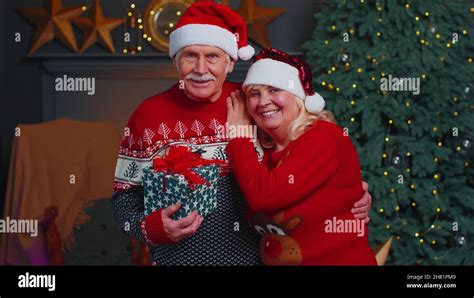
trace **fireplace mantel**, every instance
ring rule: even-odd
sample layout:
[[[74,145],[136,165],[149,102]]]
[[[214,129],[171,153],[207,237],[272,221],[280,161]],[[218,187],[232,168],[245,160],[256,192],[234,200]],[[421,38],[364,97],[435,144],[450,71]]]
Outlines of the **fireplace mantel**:
[[[166,54],[120,55],[96,55],[92,54],[84,55],[64,54],[66,55],[45,55],[32,57],[36,60],[40,60],[42,91],[41,98],[42,102],[43,122],[63,117],[89,121],[111,121],[122,127],[126,125],[126,121],[131,113],[142,100],[165,90],[179,79],[170,58]],[[55,79],[65,76],[79,78],[94,78],[96,83],[97,91],[96,95],[90,96],[85,93],[72,92],[72,93],[59,92],[55,90]],[[228,79],[232,81],[243,81],[251,62],[238,61]]]

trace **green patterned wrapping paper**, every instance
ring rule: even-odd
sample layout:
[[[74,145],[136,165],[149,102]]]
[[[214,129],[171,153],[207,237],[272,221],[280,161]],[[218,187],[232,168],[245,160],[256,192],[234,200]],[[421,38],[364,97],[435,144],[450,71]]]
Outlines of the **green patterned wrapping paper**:
[[[182,207],[174,214],[173,219],[177,220],[185,217],[190,214],[193,210],[197,210],[201,216],[205,216],[213,212],[217,206],[217,181],[219,177],[219,168],[215,165],[209,165],[207,166],[194,167],[192,170],[199,175],[205,178],[210,183],[204,185],[196,184],[194,190],[189,187],[188,182],[184,176],[180,174],[168,174],[164,171],[154,172],[152,167],[145,168],[143,177],[145,216],[158,209],[165,208],[178,202],[182,202]],[[165,190],[163,186],[163,177],[165,177]]]

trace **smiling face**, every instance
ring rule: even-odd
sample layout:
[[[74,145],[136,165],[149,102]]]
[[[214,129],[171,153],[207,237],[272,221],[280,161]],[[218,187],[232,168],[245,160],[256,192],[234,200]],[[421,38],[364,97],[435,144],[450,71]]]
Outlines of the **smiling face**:
[[[298,117],[300,108],[297,106],[295,95],[281,89],[265,85],[254,85],[247,88],[247,108],[249,113],[255,121],[258,126],[271,136],[277,131],[287,133],[289,125]]]
[[[174,61],[178,70],[180,80],[184,80],[184,91],[188,97],[196,101],[213,102],[219,98],[222,92],[222,87],[226,78],[227,72],[233,71],[234,62],[229,59],[227,54],[222,50],[216,47],[200,45],[194,45],[183,48],[180,53],[176,56]]]

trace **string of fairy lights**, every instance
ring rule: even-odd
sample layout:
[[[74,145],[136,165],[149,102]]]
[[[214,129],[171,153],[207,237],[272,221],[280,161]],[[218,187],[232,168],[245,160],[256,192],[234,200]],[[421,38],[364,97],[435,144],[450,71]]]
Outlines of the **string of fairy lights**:
[[[126,26],[130,27],[125,30],[129,30],[132,28],[136,29],[139,35],[140,35],[144,28],[143,25],[143,20],[140,13],[136,7],[136,3],[132,3],[128,6],[127,19]],[[139,38],[137,38],[138,42],[136,49],[137,52],[140,52],[144,49],[142,48],[140,40],[142,36],[139,36]],[[125,45],[123,49],[123,53],[125,54],[134,53],[134,51]],[[146,35],[142,37],[146,39]],[[131,31],[127,33],[131,34]]]
[[[139,38],[144,40],[150,43],[153,41],[153,37],[146,33],[144,26],[144,21],[140,13],[137,8],[135,3],[131,3],[130,5],[127,5],[128,9],[127,16],[128,18],[133,20],[140,33]],[[173,30],[176,25],[175,21],[170,20],[167,24],[162,33],[166,36],[170,34]],[[145,13],[152,15],[150,17],[156,17],[165,12],[163,7],[160,7],[155,10],[150,10]],[[183,12],[179,8],[176,12],[172,12],[176,14],[174,17],[179,18]],[[128,54],[130,51],[124,46],[123,51],[124,54]],[[137,48],[138,53],[144,50],[140,44]]]
[[[419,28],[414,32],[421,44],[428,47],[437,42],[444,43],[447,48],[451,48],[455,47],[456,43],[449,40],[450,36],[446,36],[446,39],[438,32],[432,21],[429,21],[430,25],[426,34],[424,34],[423,20],[432,19],[432,15],[428,10],[420,15],[416,15],[412,12],[410,3],[404,3],[405,10],[415,21]],[[427,240],[430,232],[441,227],[437,224],[443,209],[439,208],[440,195],[439,191],[436,187],[431,190],[431,194],[435,199],[437,206],[434,210],[434,218],[432,224],[423,231],[418,231],[413,234],[416,240],[422,245],[428,243],[434,246],[438,243],[435,239]],[[396,123],[393,119],[388,119],[387,132],[384,139],[385,143],[385,148],[381,159],[386,160],[390,157],[386,150],[391,140],[391,132]],[[351,64],[350,54],[342,52],[339,59],[345,71],[352,71]],[[401,209],[396,192],[396,188],[389,188],[389,195],[392,194],[395,200],[395,206],[396,216],[403,225],[407,223],[400,218],[399,213]],[[337,93],[341,93],[341,87],[337,86],[333,83],[322,81],[321,85]],[[438,183],[442,175],[437,171],[440,157],[434,156],[433,161],[436,166],[435,173],[432,178]],[[368,54],[366,59],[377,66],[387,58],[383,55],[378,59]],[[127,16],[132,17],[136,16],[136,5],[131,2]],[[327,71],[328,74],[332,74],[341,68],[339,64],[330,67]],[[138,29],[142,32],[144,28],[142,19],[139,15],[136,20],[138,24]],[[371,76],[371,81],[375,81],[386,76],[385,72],[381,71],[379,79],[375,76]],[[172,30],[175,24],[171,22],[168,25],[169,29],[165,29],[164,33],[169,34]],[[152,37],[144,33],[140,36],[148,42],[152,42]],[[411,109],[413,100],[407,99],[405,105],[407,109]],[[437,141],[437,146],[442,147],[444,146],[442,139],[438,136]],[[355,71],[360,75],[364,74],[364,68],[358,67]],[[413,157],[412,152],[405,152],[404,155],[408,160]],[[409,126],[413,125],[413,118],[408,118],[405,123]],[[349,102],[353,109],[356,105],[356,101],[353,97]],[[407,161],[405,171],[410,176],[411,170]],[[383,10],[379,3],[376,3],[376,10],[380,13]],[[462,27],[459,32],[464,35],[468,35],[468,31]],[[412,182],[408,187],[414,191],[418,188]],[[374,34],[378,38],[382,38],[383,32],[378,31]],[[391,173],[384,169],[383,176],[389,178]],[[386,218],[385,210],[381,208],[377,211]],[[355,33],[354,27],[347,30],[353,37]],[[417,203],[411,200],[410,206],[417,209]],[[351,84],[352,89],[357,89],[358,85],[356,81]],[[384,20],[380,14],[377,21],[382,24]],[[331,25],[330,30],[337,31],[337,25]],[[473,63],[473,57],[467,57],[467,63]],[[162,8],[159,8],[160,12],[151,10],[149,14],[161,13]],[[350,120],[353,124],[357,121],[356,117],[352,116]],[[330,40],[324,40],[324,46],[329,46]],[[439,56],[440,62],[445,62],[445,56]],[[424,80],[428,77],[423,72],[420,77]],[[459,117],[459,111],[455,111],[452,116]],[[459,98],[455,96],[453,98],[454,103],[458,102]],[[385,224],[388,231],[392,228],[390,224]],[[435,125],[432,129],[435,133],[439,131]],[[441,259],[447,255],[442,256],[435,256],[435,259]],[[457,146],[456,151],[462,151],[461,146]],[[383,94],[386,98],[389,94],[383,90]],[[398,235],[395,238],[400,241],[402,236]],[[128,50],[124,48],[122,53],[127,54]],[[365,4],[366,0],[360,0],[360,4]],[[470,166],[467,160],[464,165],[466,167]],[[142,49],[141,45],[136,49],[140,52]],[[179,16],[181,12],[179,10],[176,15]],[[474,8],[471,8],[471,12],[474,12]],[[364,99],[369,98],[364,95]],[[359,138],[358,134],[355,138]]]
[[[405,10],[415,21],[419,27],[415,32],[421,44],[427,47],[432,46],[435,42],[442,43],[448,48],[454,48],[457,42],[450,40],[451,36],[447,35],[444,39],[431,20],[427,35],[422,33],[424,30],[421,20],[433,18],[432,14],[428,11],[421,15],[415,15],[411,10],[411,3],[404,4]],[[439,187],[435,186],[429,193],[434,197],[435,205],[433,219],[432,223],[424,230],[413,233],[414,240],[421,244],[430,243],[434,247],[438,242],[434,239],[429,239],[429,234],[436,229],[442,229],[438,222],[443,211],[440,205],[440,194]],[[364,69],[360,67],[356,68],[351,68],[351,62],[350,55],[341,50],[338,59],[339,63],[326,70],[327,74],[333,74],[343,66],[345,71],[355,71],[359,74],[364,74]],[[388,119],[387,132],[384,138],[385,141],[382,158],[385,162],[389,157],[387,150],[391,142],[391,131],[396,124],[393,119]],[[396,192],[396,188],[389,188],[389,195],[392,194],[395,200],[395,213],[399,223],[408,224],[398,216],[401,209]],[[441,157],[433,156],[433,162],[435,166],[433,177],[435,183],[439,183],[441,176],[438,169]],[[338,93],[342,90],[335,83],[322,80],[321,85],[331,91]],[[379,63],[387,58],[383,55],[379,58],[367,55],[367,60],[371,61],[376,67]],[[382,70],[378,79],[376,76],[370,76],[371,82],[387,76]],[[407,99],[405,105],[407,109],[411,109],[413,100]],[[408,126],[412,126],[415,120],[410,117],[405,120]],[[437,137],[437,147],[443,147],[444,145],[441,137]],[[412,171],[407,161],[405,171],[410,176]],[[353,109],[356,105],[356,99],[350,98],[350,104]],[[412,152],[405,152],[404,155],[407,159],[413,158]],[[463,35],[468,35],[468,31],[464,28],[460,28],[459,32]],[[418,187],[412,182],[409,186],[410,190],[415,191]],[[412,199],[410,204],[411,208],[417,208],[417,202]],[[323,41],[323,46],[328,47],[332,42],[327,39]],[[384,208],[381,208],[377,211],[387,219]],[[389,178],[390,174],[388,170],[383,170],[383,176]],[[338,27],[334,24],[329,27],[330,31],[336,31]],[[383,32],[375,32],[376,38],[382,38]],[[420,73],[422,80],[427,80],[427,73]],[[376,3],[376,10],[381,13],[382,9],[380,4]],[[354,90],[358,87],[358,82],[354,81],[351,86]],[[347,31],[354,37],[355,28],[351,28]],[[434,257],[435,260],[443,259],[447,254],[441,256],[439,255]],[[467,57],[467,63],[473,63],[473,57]],[[431,130],[436,133],[440,130],[434,125]],[[379,14],[378,22],[383,24],[383,17]],[[353,124],[357,121],[356,117],[352,116],[350,120]],[[454,149],[458,152],[464,149],[459,145]],[[453,98],[454,104],[459,101],[459,97],[455,96]],[[459,111],[455,111],[452,116],[459,117]],[[386,229],[389,230],[392,228],[390,224],[386,223]],[[445,61],[445,56],[439,58],[442,63]],[[468,168],[469,162],[465,161],[464,166]],[[400,241],[402,236],[398,235],[395,238]],[[360,4],[365,4],[366,0],[360,0]],[[383,96],[388,96],[387,92],[383,91]],[[420,259],[417,263],[421,263],[424,259]],[[471,12],[474,12],[474,8],[471,8]],[[363,99],[367,99],[366,95]],[[355,138],[359,138],[358,134]]]

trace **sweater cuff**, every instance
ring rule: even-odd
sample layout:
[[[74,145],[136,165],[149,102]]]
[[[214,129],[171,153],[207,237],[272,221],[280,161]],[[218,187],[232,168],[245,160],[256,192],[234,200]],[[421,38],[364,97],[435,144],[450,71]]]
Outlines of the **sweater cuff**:
[[[145,217],[145,219],[141,222],[140,226],[145,240],[148,244],[156,246],[159,245],[169,244],[173,243],[169,238],[164,230],[162,218],[162,213],[163,208],[158,210],[153,212],[149,215]]]

